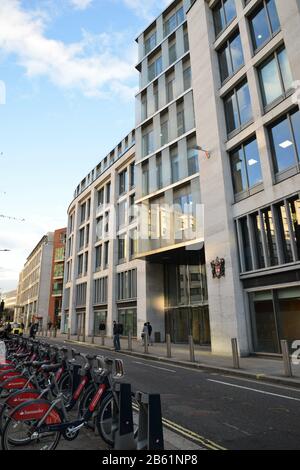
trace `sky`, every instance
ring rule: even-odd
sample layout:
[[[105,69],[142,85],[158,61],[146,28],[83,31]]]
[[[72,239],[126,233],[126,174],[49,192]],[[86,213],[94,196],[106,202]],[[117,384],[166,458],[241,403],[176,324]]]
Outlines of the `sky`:
[[[137,49],[135,38],[147,25],[171,1],[163,0],[0,0],[0,226],[0,250],[9,249],[9,253],[0,251],[0,293],[17,287],[18,277],[27,257],[45,233],[67,225],[67,209],[77,185],[100,160],[115,147],[134,126],[134,97],[138,84],[138,76],[134,66],[137,61]]]

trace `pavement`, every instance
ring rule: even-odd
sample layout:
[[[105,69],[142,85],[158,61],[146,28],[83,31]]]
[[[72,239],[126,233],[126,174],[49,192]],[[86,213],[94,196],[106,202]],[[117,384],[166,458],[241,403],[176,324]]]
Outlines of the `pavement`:
[[[190,361],[188,345],[172,345],[171,358],[167,358],[167,351],[166,344],[162,343],[157,343],[149,347],[149,352],[145,354],[143,345],[141,341],[132,341],[132,351],[128,351],[128,341],[122,338],[120,353],[136,357],[163,362],[169,364],[177,364],[186,367],[227,374],[273,383],[296,387],[300,387],[300,365],[292,365],[293,377],[289,377],[285,376],[283,361],[281,358],[252,356],[243,358],[240,358],[240,368],[236,370],[233,366],[233,361],[232,357],[226,356],[213,355],[209,349],[195,346],[195,362]],[[94,344],[92,344],[92,338],[87,338],[85,342],[77,341],[77,336],[70,337],[70,344],[87,344],[93,347],[113,351],[113,342],[111,338],[104,338],[105,344],[102,344],[102,338],[98,337],[94,337]],[[68,341],[67,335],[58,334],[57,340],[62,341]]]

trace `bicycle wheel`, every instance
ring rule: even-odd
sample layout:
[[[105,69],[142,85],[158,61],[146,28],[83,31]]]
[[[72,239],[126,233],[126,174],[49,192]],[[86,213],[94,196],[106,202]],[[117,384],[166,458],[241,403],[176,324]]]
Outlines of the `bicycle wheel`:
[[[113,418],[115,410],[118,406],[112,393],[108,393],[103,399],[100,406],[96,419],[96,423],[99,434],[105,443],[111,446],[114,446],[114,441],[115,427],[113,422]],[[138,403],[132,395],[133,424],[134,437],[136,438],[138,433],[138,423],[139,407]]]
[[[16,408],[6,421],[2,434],[2,450],[40,450],[55,450],[59,442],[61,435],[60,431],[50,431],[44,432],[41,430],[34,428],[49,409],[52,404],[44,400],[35,400],[35,401],[24,403]],[[53,409],[49,416],[49,424],[60,423],[61,419],[58,410]]]
[[[78,418],[80,419],[84,417],[85,413],[88,409],[91,402],[95,394],[96,389],[96,385],[92,384],[87,387],[87,388],[81,400],[80,401],[78,411]],[[95,429],[93,417],[87,422],[87,427],[94,430]]]

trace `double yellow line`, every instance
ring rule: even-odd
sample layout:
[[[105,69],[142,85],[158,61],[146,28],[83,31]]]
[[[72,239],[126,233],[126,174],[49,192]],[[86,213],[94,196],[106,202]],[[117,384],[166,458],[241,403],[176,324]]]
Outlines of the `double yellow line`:
[[[176,433],[206,448],[206,449],[213,450],[223,451],[227,450],[227,449],[208,439],[186,428],[165,418],[162,419],[164,427],[175,432]],[[138,407],[133,403],[133,409],[138,412]]]
[[[181,435],[187,438],[200,445],[201,445],[210,450],[219,450],[223,451],[228,450],[223,447],[204,437],[171,421],[170,421],[165,418],[163,418],[163,423],[165,427],[176,432],[176,433]]]

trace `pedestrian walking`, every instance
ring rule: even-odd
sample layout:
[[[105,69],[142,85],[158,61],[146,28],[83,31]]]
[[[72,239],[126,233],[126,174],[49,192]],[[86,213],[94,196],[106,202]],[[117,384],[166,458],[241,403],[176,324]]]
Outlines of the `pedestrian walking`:
[[[115,351],[119,351],[121,350],[120,341],[120,329],[119,325],[115,320],[113,323],[113,342]]]
[[[152,332],[153,328],[152,330],[152,326],[149,321],[148,323],[147,321],[148,332],[149,344],[152,345],[153,345]]]
[[[32,323],[30,328],[29,335],[30,338],[35,339],[37,328],[35,324],[33,323]]]

